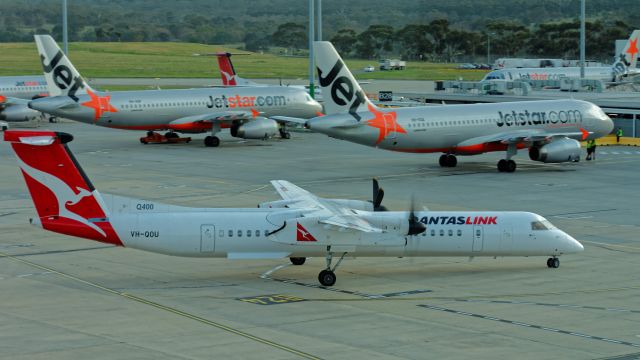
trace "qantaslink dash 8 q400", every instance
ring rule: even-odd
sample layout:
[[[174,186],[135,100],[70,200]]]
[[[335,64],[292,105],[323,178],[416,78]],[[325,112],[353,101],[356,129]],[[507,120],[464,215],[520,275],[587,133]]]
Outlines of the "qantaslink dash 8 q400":
[[[530,212],[496,211],[389,211],[381,204],[385,193],[374,179],[372,201],[321,198],[284,180],[271,181],[282,199],[259,204],[257,208],[191,208],[100,193],[92,184],[73,156],[67,144],[73,139],[72,135],[47,131],[24,131],[8,130],[3,136],[14,152],[38,214],[31,223],[49,231],[152,252],[185,257],[218,257],[249,260],[289,258],[294,265],[302,265],[307,257],[325,257],[326,265],[317,277],[323,286],[333,286],[336,280],[335,271],[345,257],[500,256],[549,256],[546,263],[549,268],[558,268],[560,255],[582,252],[583,247],[577,240],[554,226],[541,216]],[[333,256],[340,258],[333,264]]]
[[[316,42],[314,46],[319,82],[324,94],[324,104],[326,116],[305,120],[287,119],[303,123],[310,129],[336,138],[383,149],[402,152],[425,153],[442,152],[439,162],[442,167],[454,167],[457,163],[456,155],[473,155],[494,151],[506,151],[506,157],[498,162],[498,170],[502,172],[514,172],[517,164],[512,160],[518,149],[528,148],[531,160],[549,163],[578,161],[581,153],[580,140],[596,139],[610,133],[614,127],[612,121],[598,106],[584,101],[572,100],[560,100],[436,106],[387,109],[378,108],[370,102],[333,46],[330,42]]]
[[[284,138],[289,138],[283,123],[269,118],[274,115],[281,115],[308,118],[318,115],[323,108],[302,89],[277,86],[160,90],[122,91],[105,93],[94,90],[86,83],[50,35],[36,35],[35,39],[51,97],[29,101],[30,108],[56,116],[106,127],[134,130],[169,130],[165,137],[178,138],[177,133],[211,133],[205,140],[205,145],[215,147],[221,142],[215,135],[223,128],[229,128],[232,136],[247,139],[264,139],[279,134]]]

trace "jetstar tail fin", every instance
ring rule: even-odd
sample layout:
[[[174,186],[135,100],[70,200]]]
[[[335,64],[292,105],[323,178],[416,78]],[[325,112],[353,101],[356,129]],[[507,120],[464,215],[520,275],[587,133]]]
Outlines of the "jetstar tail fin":
[[[109,220],[109,212],[99,193],[93,186],[67,146],[73,138],[70,134],[48,131],[31,131],[7,130],[4,134],[4,140],[10,143],[16,156],[27,186],[37,211],[38,218],[33,222],[46,230],[123,246]]]
[[[34,35],[50,96],[56,96],[65,95],[70,97],[77,102],[77,95],[86,94],[88,90],[92,90],[79,73],[51,36],[47,35]]]
[[[640,37],[640,30],[634,30],[631,35],[622,51],[619,55],[616,61],[613,65],[614,71],[618,79],[628,74],[630,68],[636,68],[638,55],[639,55],[638,45],[638,41]]]
[[[326,115],[345,113],[351,114],[356,120],[360,121],[360,116],[357,112],[364,112],[376,107],[369,100],[360,86],[334,47],[331,42],[319,41],[314,43],[315,60],[319,79],[319,84],[322,90],[325,110]]]

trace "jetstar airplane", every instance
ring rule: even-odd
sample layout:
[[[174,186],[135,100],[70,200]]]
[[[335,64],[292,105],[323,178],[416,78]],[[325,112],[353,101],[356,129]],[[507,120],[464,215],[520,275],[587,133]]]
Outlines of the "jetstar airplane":
[[[178,138],[177,133],[194,133],[211,132],[204,140],[205,146],[218,147],[220,142],[216,135],[222,128],[229,128],[232,136],[247,139],[264,139],[278,134],[285,139],[290,137],[283,124],[271,119],[272,115],[286,115],[307,118],[317,115],[322,109],[320,105],[302,90],[278,86],[165,90],[123,91],[105,93],[94,90],[88,85],[51,37],[47,35],[36,35],[35,38],[51,97],[30,101],[29,107],[52,115],[106,127],[135,130],[169,130],[165,137]]]
[[[29,100],[42,97],[48,96],[47,86],[43,76],[6,76],[0,78],[0,123],[3,120],[7,122],[23,122],[42,118],[43,114],[41,112],[33,110],[28,107]]]
[[[640,30],[634,30],[631,35],[625,47],[618,57],[615,63],[611,66],[585,67],[585,79],[600,80],[607,82],[620,82],[625,78],[637,75],[640,73],[636,67],[638,54],[638,40],[640,37]],[[504,69],[492,71],[485,76],[482,81],[486,82],[491,81],[538,80],[559,80],[563,78],[571,78],[575,79],[580,78],[581,74],[580,67],[550,67],[546,68],[518,68]]]
[[[559,266],[558,256],[583,251],[582,245],[569,235],[558,229],[541,216],[530,212],[420,211],[387,211],[381,204],[385,192],[374,183],[372,202],[364,201],[320,198],[286,181],[271,181],[283,199],[260,204],[257,208],[190,208],[100,193],[95,189],[66,145],[73,139],[70,134],[47,131],[27,131],[7,130],[4,138],[13,148],[38,215],[31,223],[53,232],[164,254],[189,257],[224,257],[232,259],[276,259],[289,257],[293,264],[302,265],[307,257],[325,256],[327,267],[318,274],[321,285],[330,286],[336,282],[335,271],[345,256],[393,257],[414,256],[548,256],[547,266],[554,269]],[[338,262],[332,266],[334,255],[340,256]]]
[[[370,102],[330,42],[315,42],[315,51],[319,82],[325,94],[324,105],[326,116],[305,120],[277,117],[282,120],[306,124],[307,128],[336,138],[393,151],[421,153],[443,152],[439,162],[442,167],[454,167],[457,163],[456,155],[474,155],[492,151],[506,151],[506,158],[497,163],[500,172],[514,172],[517,164],[511,159],[519,149],[528,148],[531,160],[548,163],[578,161],[581,153],[580,140],[594,139],[609,134],[613,128],[613,122],[599,107],[584,101],[568,100],[534,101],[481,104],[412,107],[392,109],[380,109]]]

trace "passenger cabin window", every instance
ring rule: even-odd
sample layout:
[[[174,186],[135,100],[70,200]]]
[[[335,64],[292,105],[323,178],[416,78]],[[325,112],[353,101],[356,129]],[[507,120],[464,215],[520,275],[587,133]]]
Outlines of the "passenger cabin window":
[[[444,236],[445,232],[444,229],[441,229],[439,233],[440,236]]]
[[[233,237],[233,230],[228,230],[228,237]]]
[[[256,237],[260,237],[260,230],[255,230],[255,235]]]
[[[247,230],[246,235],[247,237],[251,237],[252,236],[252,232],[251,230]]]
[[[242,230],[238,230],[237,232],[237,236],[240,237],[242,237]]]
[[[459,229],[457,231],[457,236],[462,236],[462,231],[463,230]]]
[[[431,236],[435,236],[436,234],[435,230],[433,228],[431,231]]]
[[[448,230],[448,236],[453,236],[453,230],[449,229],[451,230]]]

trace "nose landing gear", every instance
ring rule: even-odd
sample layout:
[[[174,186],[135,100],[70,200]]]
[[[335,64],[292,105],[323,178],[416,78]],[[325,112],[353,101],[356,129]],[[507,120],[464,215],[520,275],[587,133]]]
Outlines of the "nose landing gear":
[[[442,167],[455,167],[457,164],[457,159],[455,155],[449,154],[444,154],[440,156],[439,161],[439,165]]]
[[[557,268],[560,266],[560,262],[558,258],[557,257],[547,258],[547,264],[548,268]]]

